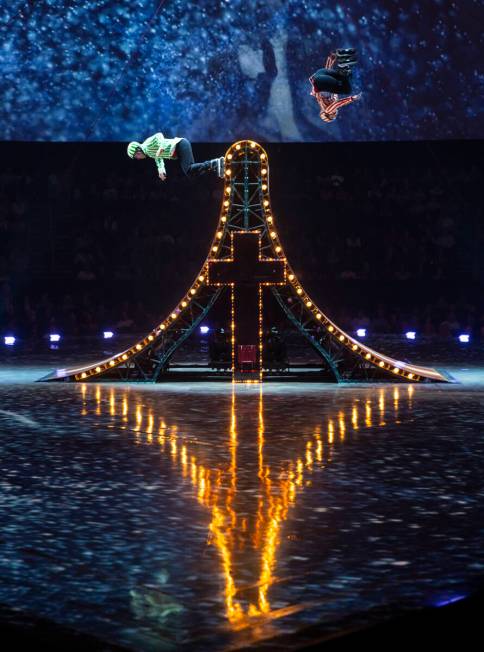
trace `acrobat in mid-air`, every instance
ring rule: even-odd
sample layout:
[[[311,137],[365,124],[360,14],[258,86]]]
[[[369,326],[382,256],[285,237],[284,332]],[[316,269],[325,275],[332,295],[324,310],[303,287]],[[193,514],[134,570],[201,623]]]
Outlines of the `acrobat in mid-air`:
[[[158,170],[158,175],[161,180],[165,182],[166,176],[165,159],[177,159],[185,175],[189,177],[197,176],[211,171],[216,173],[222,179],[224,175],[224,156],[214,159],[199,163],[195,163],[193,155],[191,143],[185,138],[165,138],[163,133],[159,132],[145,139],[142,143],[134,141],[129,143],[127,151],[129,157],[135,159],[144,159],[148,157],[154,159]]]
[[[352,96],[351,76],[353,68],[357,61],[356,51],[352,49],[338,49],[327,57],[325,68],[321,68],[311,75],[309,79],[312,86],[311,94],[316,98],[320,108],[320,118],[326,122],[331,122],[336,119],[339,108],[361,98],[361,93]]]

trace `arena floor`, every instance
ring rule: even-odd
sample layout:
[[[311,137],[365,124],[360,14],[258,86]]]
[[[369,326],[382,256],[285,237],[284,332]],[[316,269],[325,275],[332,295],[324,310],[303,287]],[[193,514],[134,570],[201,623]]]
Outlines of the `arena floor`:
[[[52,368],[39,357],[34,365],[8,360],[0,368],[1,549],[0,558],[0,603],[132,650],[226,650],[293,633],[318,623],[333,629],[339,621],[385,606],[403,610],[453,602],[483,586],[484,552],[482,529],[484,442],[484,368],[478,365],[444,367],[459,382],[446,385],[340,385],[267,383],[261,387],[213,383],[172,383],[149,385],[34,383]]]

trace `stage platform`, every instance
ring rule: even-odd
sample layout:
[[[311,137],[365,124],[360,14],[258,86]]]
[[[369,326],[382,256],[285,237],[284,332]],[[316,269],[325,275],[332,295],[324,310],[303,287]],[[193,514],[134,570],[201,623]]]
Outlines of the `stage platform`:
[[[2,485],[0,587],[3,625],[13,609],[61,628],[62,635],[87,634],[129,650],[222,650],[273,645],[263,649],[289,649],[390,619],[394,616],[458,601],[477,592],[484,582],[484,550],[481,525],[484,500],[482,406],[484,395],[484,367],[474,362],[458,366],[441,365],[459,382],[451,384],[347,384],[266,382],[261,386],[208,382],[37,384],[36,380],[52,367],[51,357],[38,357],[27,363],[27,358],[4,360],[0,370],[1,481]]]

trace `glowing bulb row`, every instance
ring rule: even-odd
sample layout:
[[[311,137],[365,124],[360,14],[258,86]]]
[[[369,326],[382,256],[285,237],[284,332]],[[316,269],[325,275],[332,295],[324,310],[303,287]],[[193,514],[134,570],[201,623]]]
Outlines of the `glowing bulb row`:
[[[262,184],[262,189],[264,193],[268,190],[267,179],[268,170],[267,165],[267,155],[260,145],[254,141],[239,141],[230,147],[225,157],[225,182],[222,205],[219,224],[217,231],[210,248],[210,257],[220,257],[220,253],[225,244],[225,237],[227,234],[227,223],[231,206],[232,185],[233,173],[231,165],[235,158],[244,152],[244,147],[248,147],[259,155],[262,167],[261,174],[266,180]],[[264,207],[267,208],[271,205],[268,195],[265,195],[263,201]],[[282,247],[278,242],[275,247],[277,255],[282,251]]]
[[[368,362],[402,377],[409,380],[417,381],[421,380],[420,376],[402,369],[384,360],[379,356],[369,351],[366,347],[362,346],[330,322],[307,295],[293,272],[290,269],[287,278],[289,282],[293,285],[299,298],[303,303],[306,309],[320,322],[327,326],[328,330],[339,342],[352,350],[352,352],[359,354]],[[270,201],[268,196],[263,199],[262,203],[266,212],[265,216],[270,240],[274,247],[274,252],[285,259],[283,250],[278,238],[277,232],[274,228],[273,219],[270,209]],[[267,191],[267,184],[262,184],[262,189]],[[267,169],[263,168],[260,173],[267,174]]]
[[[422,379],[417,375],[407,372],[383,359],[355,341],[329,321],[318,309],[304,291],[293,272],[286,277],[296,290],[297,295],[317,320],[325,325],[330,333],[341,343],[360,355],[367,361],[404,378],[417,381]],[[84,380],[91,376],[99,374],[125,362],[151,344],[151,342],[170,326],[187,307],[196,294],[199,288],[205,281],[208,269],[208,258],[201,274],[177,308],[153,331],[145,338],[123,353],[116,356],[104,363],[83,371],[75,376],[75,380]],[[226,183],[219,227],[216,232],[212,245],[209,258],[217,254],[223,244],[231,202],[230,198],[232,191],[231,183],[232,173],[230,163],[234,157],[233,150],[237,153],[241,151],[244,143],[243,141],[232,146],[227,153],[225,171]],[[261,188],[263,192],[262,206],[265,212],[265,218],[270,239],[278,259],[285,259],[283,249],[274,228],[268,192],[268,170],[266,162],[267,156],[261,147],[253,141],[248,141],[249,147],[259,153],[261,164]],[[234,333],[235,327],[234,316],[232,313],[232,365],[235,370],[235,360]],[[262,337],[259,343],[261,362],[262,358]]]
[[[222,204],[222,208],[218,230],[211,249],[212,257],[219,252],[220,248],[224,243],[225,237],[227,234],[227,222],[231,205],[232,184],[231,186],[232,174],[231,163],[235,155],[241,151],[243,144],[239,142],[232,146],[227,153],[225,159],[225,175],[224,200]],[[233,374],[235,371],[235,357],[236,353],[235,346],[235,311],[234,288],[233,283],[231,286],[231,359],[232,363],[231,368]],[[231,241],[231,252],[233,243]]]
[[[75,380],[85,380],[103,373],[125,363],[131,358],[152,344],[154,340],[165,332],[179,317],[188,306],[206,280],[206,272],[204,266],[202,272],[194,283],[185,297],[163,322],[143,339],[135,344],[123,353],[115,355],[114,357],[99,365],[94,366],[79,373],[75,374]]]
[[[227,153],[225,161],[225,180],[224,197],[220,219],[219,229],[213,241],[211,251],[213,255],[217,254],[227,232],[226,231],[228,217],[231,205],[230,199],[232,192],[231,182],[233,178],[231,163],[235,156],[242,153],[244,145],[257,152],[261,161],[261,175],[263,179],[261,186],[264,196],[262,203],[267,212],[270,208],[270,201],[268,195],[265,194],[268,189],[267,179],[268,171],[266,162],[267,156],[260,146],[254,141],[241,141],[232,146]],[[258,347],[259,357],[259,381],[251,380],[243,381],[248,384],[256,383],[262,380],[263,354],[263,326],[262,303],[262,286],[259,289],[259,343]],[[234,288],[232,285],[231,292],[231,327],[232,335],[231,339],[232,347],[232,372],[235,372],[235,326],[234,303]],[[275,250],[278,255],[282,250],[282,246],[276,242]],[[272,218],[270,215],[268,222],[272,224]],[[231,241],[231,250],[233,245]],[[259,250],[259,258],[261,253]]]
[[[381,357],[360,344],[350,337],[343,331],[339,329],[328,319],[323,314],[304,291],[302,287],[294,273],[291,270],[287,277],[306,309],[310,311],[314,318],[325,326],[330,334],[337,339],[339,343],[343,344],[353,352],[361,356],[367,361],[380,368],[391,372],[394,374],[411,381],[419,381],[423,379],[420,376],[414,373],[405,370],[385,360]]]

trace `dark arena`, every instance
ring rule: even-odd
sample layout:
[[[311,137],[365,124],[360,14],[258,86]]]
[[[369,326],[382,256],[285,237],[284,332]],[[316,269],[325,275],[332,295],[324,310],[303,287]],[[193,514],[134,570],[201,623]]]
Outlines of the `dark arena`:
[[[0,468],[0,645],[5,652],[21,649],[55,652],[294,652],[369,647],[378,650],[424,646],[470,649],[478,639],[484,604],[484,296],[482,2],[354,0],[339,4],[320,0],[11,0],[0,8]]]

